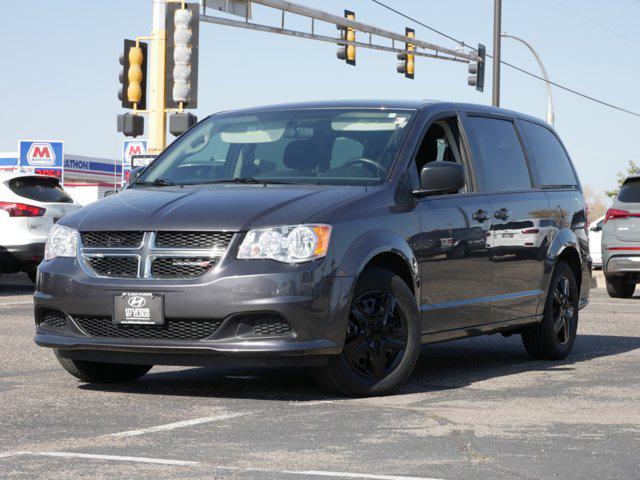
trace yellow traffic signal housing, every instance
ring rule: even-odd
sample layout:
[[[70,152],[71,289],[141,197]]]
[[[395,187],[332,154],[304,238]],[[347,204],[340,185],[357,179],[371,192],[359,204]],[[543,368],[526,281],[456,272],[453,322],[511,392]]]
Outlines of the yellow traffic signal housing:
[[[397,58],[402,61],[397,65],[397,69],[398,73],[403,73],[406,78],[414,79],[415,61],[415,55],[410,53],[398,53]],[[415,30],[406,27],[405,32],[405,36],[411,38],[415,38]],[[410,43],[405,43],[405,49],[409,52],[415,51],[415,45]]]
[[[119,78],[121,86],[118,96],[122,103],[123,108],[133,109],[134,107],[139,110],[146,110],[146,78],[147,44],[142,42],[126,39],[124,42],[124,50],[120,57],[120,63],[122,67]]]
[[[337,56],[340,60],[344,60],[347,64],[355,66],[356,64],[356,46],[348,44],[346,45],[340,45],[337,52]],[[356,32],[354,28],[338,26],[340,32],[340,39],[350,42],[356,42]],[[345,9],[344,14],[345,18],[349,20],[355,20],[355,13]]]

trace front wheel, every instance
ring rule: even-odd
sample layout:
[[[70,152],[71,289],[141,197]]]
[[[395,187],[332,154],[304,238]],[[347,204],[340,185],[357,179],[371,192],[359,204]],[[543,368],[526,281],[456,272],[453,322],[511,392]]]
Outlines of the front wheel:
[[[629,277],[629,275],[622,276],[605,277],[607,291],[610,297],[615,298],[631,298],[635,291],[636,285],[634,279]]]
[[[578,286],[572,269],[564,262],[560,261],[556,266],[548,290],[543,317],[541,322],[525,329],[522,333],[522,338],[525,348],[531,357],[542,360],[560,360],[566,358],[572,349],[575,341],[577,331],[579,311],[579,299]]]
[[[315,378],[325,387],[338,394],[352,396],[366,396],[386,394],[390,392],[406,380],[413,370],[420,352],[420,325],[417,305],[411,290],[401,278],[390,271],[380,268],[369,268],[362,275],[357,284],[350,309],[343,352],[330,360],[328,364],[315,370]]]
[[[119,364],[98,362],[75,360],[61,357],[56,350],[55,355],[59,362],[66,371],[83,382],[94,383],[122,383],[134,381],[148,372],[153,367],[148,365],[141,365]]]

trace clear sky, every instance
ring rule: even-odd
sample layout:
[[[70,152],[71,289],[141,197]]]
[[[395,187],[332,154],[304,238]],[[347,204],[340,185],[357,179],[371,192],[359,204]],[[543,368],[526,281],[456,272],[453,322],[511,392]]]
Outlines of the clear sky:
[[[116,133],[116,115],[122,112],[117,98],[119,65],[118,59],[123,39],[150,32],[152,0],[32,0],[20,3],[3,0],[0,44],[2,113],[0,117],[0,151],[16,151],[18,139],[64,139],[66,152],[82,155],[116,157],[120,154],[123,136]],[[335,58],[335,45],[202,23],[200,29],[199,117],[224,109],[299,100],[359,98],[426,98],[491,104],[491,67],[489,63],[485,92],[480,94],[466,84],[466,65],[418,58],[413,82],[395,72],[395,54],[359,49],[356,67],[348,66]],[[640,113],[638,85],[640,78],[640,0],[503,0],[503,30],[527,39],[539,51],[551,79]],[[601,192],[614,186],[616,172],[624,168],[629,159],[640,160],[637,147],[640,136],[640,118],[600,106],[554,88],[556,127],[568,147],[584,183]],[[471,44],[483,42],[491,52],[493,0],[385,0],[390,5]],[[341,15],[344,7],[355,11],[358,20],[401,32],[405,26],[415,27],[417,38],[453,48],[454,43],[387,11],[368,0],[296,0],[304,4]],[[544,118],[546,110],[545,84],[504,67],[502,82],[502,106]],[[534,59],[523,46],[507,39],[503,41],[503,59],[538,73]],[[279,16],[259,5],[254,10],[255,22],[278,24]],[[292,28],[309,28],[308,20],[289,16],[286,25]],[[335,26],[317,26],[317,32],[337,36]]]

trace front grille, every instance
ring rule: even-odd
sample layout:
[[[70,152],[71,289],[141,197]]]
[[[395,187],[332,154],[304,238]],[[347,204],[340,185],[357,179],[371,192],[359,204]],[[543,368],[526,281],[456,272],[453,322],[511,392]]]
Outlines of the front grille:
[[[66,326],[66,318],[64,314],[56,310],[43,309],[38,311],[38,324],[42,326],[47,328],[62,329]]]
[[[137,248],[141,245],[143,237],[143,232],[137,231],[99,231],[95,232],[85,232],[81,233],[82,245],[87,248]]]
[[[99,276],[110,277],[133,278],[138,276],[138,258],[134,256],[89,256],[84,258],[89,267]]]
[[[234,233],[224,232],[183,232],[159,231],[156,235],[155,246],[158,248],[177,248],[200,249],[211,249],[213,248],[225,250],[228,246]]]
[[[151,266],[151,275],[155,278],[194,278],[202,275],[215,266],[218,259],[207,257],[158,257],[153,260]]]
[[[287,335],[292,333],[291,327],[287,321],[277,315],[262,316],[254,321],[253,331],[254,335],[261,336],[268,336]]]
[[[97,316],[74,316],[73,318],[80,328],[92,337],[131,338],[182,340],[200,340],[208,337],[214,333],[223,321],[216,319],[166,319],[164,325],[121,325],[112,323],[111,317]]]

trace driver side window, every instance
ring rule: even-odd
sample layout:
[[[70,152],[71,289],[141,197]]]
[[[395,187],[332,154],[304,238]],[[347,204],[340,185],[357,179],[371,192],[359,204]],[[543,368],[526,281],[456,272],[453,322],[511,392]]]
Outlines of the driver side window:
[[[415,159],[415,166],[418,178],[423,167],[431,162],[437,162],[448,161],[463,164],[461,151],[462,151],[458,122],[456,117],[435,121],[428,129],[416,154]]]

